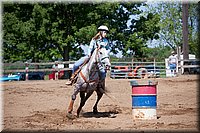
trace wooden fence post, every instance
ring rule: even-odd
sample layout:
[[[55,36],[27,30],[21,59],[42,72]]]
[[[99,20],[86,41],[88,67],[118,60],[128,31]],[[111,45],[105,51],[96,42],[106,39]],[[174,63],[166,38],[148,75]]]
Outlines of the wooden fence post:
[[[28,62],[25,62],[25,67],[26,65],[25,72],[25,79],[27,82],[28,78],[28,64],[29,66]]]
[[[55,80],[58,80],[58,61],[55,61]]]
[[[156,76],[156,59],[154,57],[154,76]]]

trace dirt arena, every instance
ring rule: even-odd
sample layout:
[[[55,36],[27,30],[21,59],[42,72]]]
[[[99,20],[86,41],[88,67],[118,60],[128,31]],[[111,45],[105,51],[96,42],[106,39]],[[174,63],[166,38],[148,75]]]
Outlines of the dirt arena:
[[[3,91],[3,131],[78,131],[131,131],[151,131],[155,132],[162,131],[185,131],[192,132],[199,130],[198,125],[199,119],[198,111],[199,83],[199,79],[197,75],[182,75],[182,76],[171,78],[166,78],[148,79],[146,80],[158,81],[157,90],[157,119],[145,120],[137,120],[132,118],[132,89],[129,81],[136,79],[113,79],[107,78],[106,83],[108,94],[112,96],[112,99],[105,95],[101,99],[98,106],[99,114],[94,115],[91,111],[96,99],[96,92],[89,98],[80,115],[80,118],[70,119],[66,117],[66,109],[67,109],[73,88],[65,85],[66,80],[62,80],[54,81],[50,80],[40,81],[20,81],[4,82],[2,83]],[[79,96],[78,94],[74,109],[75,111],[79,103]],[[110,117],[112,113],[116,117]]]

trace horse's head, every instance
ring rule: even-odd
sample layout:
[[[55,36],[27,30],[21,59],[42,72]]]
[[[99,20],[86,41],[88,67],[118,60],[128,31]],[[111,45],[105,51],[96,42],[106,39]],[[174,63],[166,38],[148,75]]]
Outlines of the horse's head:
[[[102,64],[105,69],[109,70],[111,66],[109,55],[109,52],[107,51],[105,47],[100,47],[98,51],[99,60]]]

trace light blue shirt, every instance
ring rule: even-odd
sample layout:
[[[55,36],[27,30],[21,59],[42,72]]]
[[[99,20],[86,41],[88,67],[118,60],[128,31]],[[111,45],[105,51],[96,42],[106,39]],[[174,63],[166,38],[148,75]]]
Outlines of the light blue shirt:
[[[105,38],[101,39],[97,39],[97,40],[92,39],[89,46],[88,53],[87,55],[90,56],[94,50],[96,47],[97,49],[97,45],[102,46],[103,46],[107,49],[105,50],[109,50],[108,40]]]

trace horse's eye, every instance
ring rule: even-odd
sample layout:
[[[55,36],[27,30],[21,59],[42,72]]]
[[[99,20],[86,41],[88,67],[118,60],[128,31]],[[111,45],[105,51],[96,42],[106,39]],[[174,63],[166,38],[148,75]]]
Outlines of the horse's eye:
[[[102,52],[99,53],[102,54]]]

